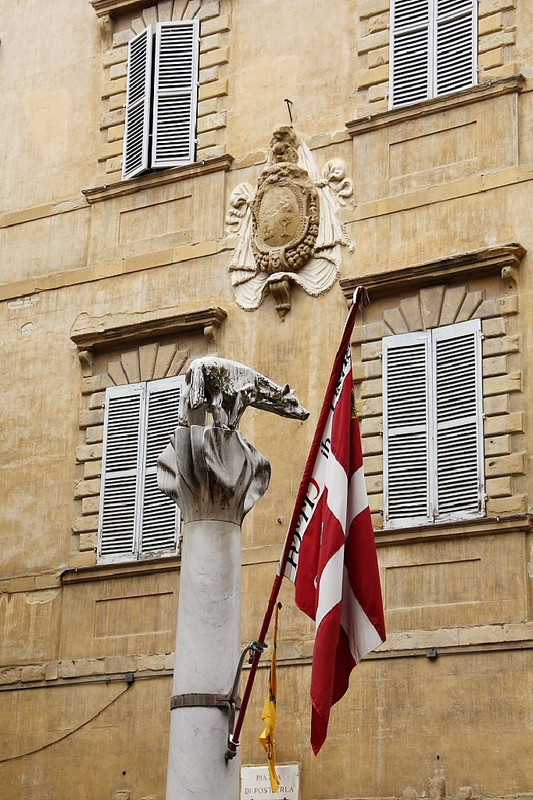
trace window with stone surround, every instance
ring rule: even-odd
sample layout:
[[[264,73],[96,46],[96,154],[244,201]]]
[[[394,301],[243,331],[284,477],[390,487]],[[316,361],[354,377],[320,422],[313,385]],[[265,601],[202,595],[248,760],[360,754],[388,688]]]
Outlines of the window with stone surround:
[[[389,102],[391,108],[426,100],[466,88],[477,82],[477,0],[391,0],[391,65]]]
[[[393,24],[392,9],[392,0],[360,0],[357,4],[357,38],[356,107],[355,118],[360,120],[375,116],[394,107],[399,109],[399,100],[393,101],[393,93],[391,85],[391,61],[392,57],[391,32]],[[516,48],[517,10],[515,0],[490,0],[490,2],[476,3],[477,24],[475,30],[476,43],[474,58],[477,64],[476,76],[472,83],[488,86],[501,79],[509,78],[519,72],[521,67]],[[403,1],[407,7],[420,5],[419,0],[413,0],[409,3]],[[409,112],[409,103],[406,103],[405,113]],[[413,58],[412,69],[417,69]],[[432,102],[443,102],[448,95],[444,95],[441,101]],[[428,0],[424,0],[423,5],[428,6]]]
[[[73,563],[80,566],[151,559],[175,555],[179,549],[177,507],[158,490],[156,483],[156,461],[177,424],[179,395],[190,360],[207,354],[214,355],[216,332],[227,315],[223,309],[216,307],[182,314],[169,309],[130,315],[125,313],[96,318],[80,315],[71,332],[71,339],[76,344],[82,368],[82,399],[79,424],[80,440],[76,455],[78,475],[74,495],[79,510],[71,530],[77,540],[73,549]]]
[[[180,517],[177,505],[160,491],[157,484],[157,460],[178,424],[179,404],[184,378],[180,376],[157,380],[110,387],[106,390],[98,540],[98,563],[150,558],[177,553]]]
[[[527,513],[528,504],[525,480],[526,469],[520,323],[517,285],[519,264],[525,251],[520,245],[510,244],[394,271],[341,281],[346,298],[350,298],[357,284],[362,282],[368,287],[371,303],[364,311],[362,324],[355,327],[352,343],[358,414],[360,418],[368,496],[375,529],[378,533],[390,529],[393,536],[406,534],[430,523],[432,528],[445,530],[481,516],[494,519]],[[444,336],[454,329],[459,333],[462,326],[481,330],[481,359],[479,380],[482,388],[483,418],[482,441],[478,442],[483,461],[478,473],[485,478],[484,498],[478,495],[471,506],[434,518],[431,508],[429,515],[400,513],[397,519],[391,520],[386,497],[387,448],[393,432],[384,414],[384,386],[386,379],[386,360],[383,356],[387,343],[412,343],[420,335],[425,348],[429,348],[435,330]],[[480,410],[472,414],[463,414],[466,420],[475,418],[476,433],[480,435]],[[472,402],[480,402],[477,395]]]
[[[481,322],[478,318],[428,330],[393,335],[383,338],[384,525],[393,527],[475,517],[483,515],[485,501],[483,450],[482,360]]]
[[[230,26],[230,4],[225,0],[161,0],[157,4],[148,0],[89,0],[99,17],[103,51],[103,67],[105,79],[103,85],[100,124],[102,142],[98,158],[103,171],[97,178],[98,184],[107,186],[121,180],[123,175],[123,156],[126,121],[128,54],[129,44],[151,27],[153,31],[167,29],[173,32],[182,25],[184,30],[197,30],[198,41],[197,103],[189,129],[196,129],[189,157],[197,162],[220,158],[226,154],[225,137],[228,92],[226,71],[229,50],[228,41]],[[179,169],[187,162],[180,157],[175,161],[165,152],[159,154],[153,166]],[[135,173],[127,168],[125,174],[131,177]]]

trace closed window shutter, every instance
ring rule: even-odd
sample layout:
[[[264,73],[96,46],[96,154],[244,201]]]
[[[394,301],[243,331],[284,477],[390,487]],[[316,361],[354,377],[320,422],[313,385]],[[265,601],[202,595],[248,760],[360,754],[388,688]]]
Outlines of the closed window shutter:
[[[125,128],[122,177],[126,179],[135,176],[148,168],[150,123],[153,32],[152,25],[129,41],[128,50]]]
[[[428,456],[429,446],[428,369],[430,336],[427,332],[422,332],[385,338],[383,342],[384,406],[384,492],[385,520],[389,527],[415,521],[427,521],[429,512],[429,460]]]
[[[134,557],[136,536],[137,480],[140,465],[144,392],[144,386],[140,384],[134,384],[127,386],[108,389],[106,395],[106,409],[104,427],[104,450],[102,472],[98,553],[99,559],[106,561],[121,560]]]
[[[390,78],[391,90],[391,103],[392,107],[426,100],[430,95],[431,38],[430,33],[430,0],[393,0],[391,8],[391,74]]]
[[[479,320],[433,330],[433,353],[435,381],[436,493],[435,511],[438,518],[477,515],[483,512],[484,500],[481,351],[481,327]]]
[[[475,517],[483,514],[485,498],[484,473],[482,389],[482,344],[481,321],[475,320],[435,329],[431,331],[386,337],[383,341],[384,425],[384,514],[387,527],[393,527]]]
[[[144,456],[144,466],[141,535],[141,552],[143,556],[156,555],[162,551],[175,551],[177,547],[179,524],[179,507],[167,496],[160,491],[157,485],[157,459],[164,449],[178,424],[178,413],[180,393],[183,383],[183,377],[151,382],[147,384],[146,415],[146,446]]]
[[[436,78],[436,94],[440,95],[460,90],[476,83],[476,50],[475,46],[476,36],[477,16],[476,12],[477,0],[437,0],[436,37],[436,44],[435,48],[436,60],[435,74]]]
[[[391,45],[390,104],[391,108],[422,101],[466,88],[476,83],[477,77],[477,0],[391,0]]]
[[[152,167],[169,167],[194,161],[195,154],[196,118],[198,83],[199,24],[197,20],[187,21],[159,23],[156,28],[156,38],[152,162]]]

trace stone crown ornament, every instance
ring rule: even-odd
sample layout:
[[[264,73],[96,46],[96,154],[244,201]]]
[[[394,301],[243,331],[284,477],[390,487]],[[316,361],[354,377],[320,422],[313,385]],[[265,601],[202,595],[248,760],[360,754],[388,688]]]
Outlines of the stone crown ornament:
[[[279,314],[282,319],[291,308],[290,291],[294,283],[314,297],[327,291],[339,276],[341,259],[340,246],[353,247],[345,232],[339,217],[340,208],[353,193],[351,180],[346,177],[346,166],[340,158],[326,163],[321,176],[309,149],[289,126],[279,126],[273,131],[267,163],[259,178],[256,194],[248,183],[239,184],[232,194],[226,220],[228,232],[240,237],[229,266],[236,302],[245,310],[256,310],[269,293],[273,296]]]

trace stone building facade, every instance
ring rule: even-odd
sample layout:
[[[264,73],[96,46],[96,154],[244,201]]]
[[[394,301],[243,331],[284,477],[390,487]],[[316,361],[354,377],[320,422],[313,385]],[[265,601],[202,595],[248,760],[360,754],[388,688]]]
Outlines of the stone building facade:
[[[372,298],[353,331],[353,356],[368,489],[380,564],[388,640],[353,672],[350,691],[333,710],[328,741],[316,759],[308,743],[313,624],[294,607],[292,586],[283,586],[279,644],[278,763],[300,765],[300,800],[415,797],[499,798],[531,796],[533,754],[533,541],[530,529],[532,432],[527,412],[533,399],[528,353],[533,341],[531,186],[533,153],[533,24],[527,0],[303,0],[80,0],[30,1],[5,8],[0,48],[0,81],[4,103],[0,220],[1,412],[3,427],[0,480],[0,795],[15,800],[162,799],[165,791],[170,697],[180,564],[179,540],[164,552],[140,543],[129,558],[119,546],[107,558],[101,546],[102,494],[109,387],[145,386],[184,374],[192,358],[216,354],[248,364],[280,383],[289,382],[312,415],[307,424],[247,410],[241,430],[272,465],[272,484],[243,527],[243,643],[256,639],[350,297],[358,284],[365,283]],[[392,439],[383,423],[389,413],[384,342],[430,341],[435,332],[467,323],[480,331],[477,500],[463,512],[461,477],[445,514],[428,487],[426,520],[405,509],[396,518]],[[339,245],[338,274],[312,292],[292,284],[289,310],[278,314],[273,291],[254,310],[244,310],[230,265],[243,236],[234,191],[244,184],[254,188],[265,166],[273,129],[290,123],[288,112],[321,177],[332,162],[343,167],[340,183],[329,180],[346,240]],[[146,61],[148,80],[160,58],[158,30],[174,30],[182,22],[197,32],[192,93],[193,150],[176,165],[153,169],[148,161],[133,177],[122,177],[129,76],[128,44],[149,29],[156,55]],[[266,661],[259,674],[242,737],[242,764],[259,766],[265,760],[258,739],[267,676]],[[428,51],[428,75],[438,78],[424,96],[394,101],[392,85],[421,86],[419,53]],[[440,362],[427,355],[426,374],[440,380]],[[453,84],[467,53],[473,75]],[[448,62],[447,30],[460,45]],[[402,41],[407,41],[412,67],[402,61]],[[439,459],[438,443],[431,445],[430,458]]]

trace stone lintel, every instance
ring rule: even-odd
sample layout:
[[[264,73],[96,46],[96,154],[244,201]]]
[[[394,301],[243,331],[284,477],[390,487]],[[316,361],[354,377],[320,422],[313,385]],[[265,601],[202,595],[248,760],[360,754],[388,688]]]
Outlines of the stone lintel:
[[[229,170],[233,159],[231,155],[218,156],[182,166],[150,173],[131,179],[82,191],[88,203],[92,204],[106,200],[136,193],[140,191],[192,178],[196,178],[216,172]]]
[[[369,274],[340,280],[340,285],[346,298],[350,303],[356,286],[363,284],[368,290],[371,297],[393,295],[420,288],[422,286],[465,278],[476,278],[484,275],[499,274],[504,280],[515,272],[526,252],[518,242],[481,249],[395,270]]]
[[[383,128],[406,122],[446,111],[476,102],[508,94],[521,92],[524,86],[525,78],[521,73],[497,80],[490,80],[473,86],[452,95],[436,98],[402,108],[384,111],[372,116],[367,116],[345,123],[349,134],[353,137]]]
[[[129,11],[139,10],[149,6],[153,6],[154,4],[153,0],[89,0],[99,18],[106,15],[116,16],[119,13],[123,13]]]
[[[84,313],[79,316],[73,325],[70,338],[82,352],[97,347],[161,337],[169,334],[178,333],[202,332],[208,339],[212,339],[213,333],[227,317],[227,312],[220,306],[177,314],[175,309],[164,309],[150,312],[130,314],[126,313],[112,314],[103,317],[93,318]]]

